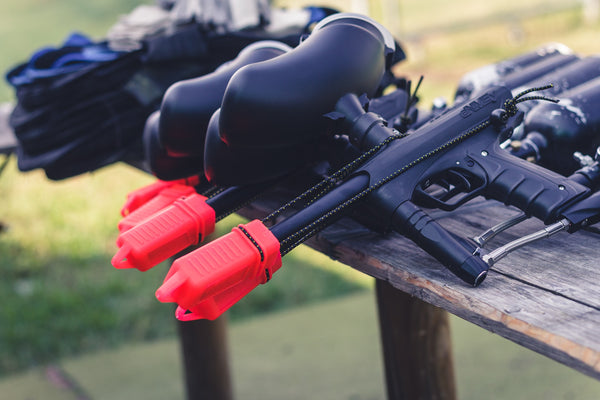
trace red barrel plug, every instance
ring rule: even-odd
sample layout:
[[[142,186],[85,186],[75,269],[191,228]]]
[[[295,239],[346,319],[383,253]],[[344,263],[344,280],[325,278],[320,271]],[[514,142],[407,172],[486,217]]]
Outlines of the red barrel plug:
[[[258,285],[266,283],[282,265],[279,241],[260,220],[254,220],[247,224],[233,228],[232,232],[213,241],[175,260],[163,284],[156,292],[157,299],[162,302],[174,302],[178,304],[176,315],[178,320],[215,319],[246,295]]]
[[[127,196],[126,201],[121,210],[121,215],[125,217],[150,200],[160,193],[165,188],[178,184],[190,186],[197,186],[200,182],[200,176],[193,176],[187,178],[170,181],[157,180],[156,182],[130,192]]]
[[[145,271],[190,246],[194,245],[214,231],[215,223],[215,211],[206,202],[207,197],[194,193],[189,196],[175,200],[172,204],[145,220],[119,235],[117,242],[119,249],[112,260],[112,265],[117,268],[136,268],[141,271]]]
[[[118,224],[118,228],[121,233],[125,232],[129,230],[155,214],[170,205],[176,200],[190,195],[196,193],[194,187],[182,184],[174,184],[163,188],[145,203],[141,205],[124,217]]]

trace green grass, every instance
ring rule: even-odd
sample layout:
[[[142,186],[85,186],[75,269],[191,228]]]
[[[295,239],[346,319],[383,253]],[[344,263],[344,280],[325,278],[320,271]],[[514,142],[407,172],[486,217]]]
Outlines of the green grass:
[[[168,267],[165,263],[143,274],[137,271],[117,271],[109,265],[116,248],[118,212],[128,191],[151,182],[151,178],[129,167],[117,165],[60,182],[49,182],[41,172],[19,173],[13,159],[0,179],[0,245],[0,375],[68,355],[173,335],[173,307],[156,302],[153,292],[160,285]],[[514,55],[550,41],[560,41],[582,54],[600,53],[597,39],[598,25],[584,25],[577,10],[528,19],[515,24],[494,21],[485,26],[463,31],[448,31],[403,41],[403,35],[457,19],[482,17],[474,1],[445,2],[412,0],[402,3],[400,20],[402,31],[398,36],[408,52],[408,61],[398,66],[398,74],[414,79],[425,74],[421,95],[425,105],[439,94],[450,98],[461,75],[476,67]],[[0,67],[4,70],[27,59],[35,49],[47,45],[59,45],[70,31],[79,30],[97,38],[102,36],[121,13],[129,12],[135,5],[147,2],[109,0],[94,2],[70,0],[5,0],[0,3]],[[282,309],[371,287],[371,280],[308,249],[299,249],[286,257],[284,266],[269,284],[254,292],[231,310],[233,320],[246,318],[259,312]],[[510,1],[490,2],[497,9],[509,10],[522,2]],[[12,93],[7,85],[0,85],[0,101],[12,99]],[[237,221],[233,218],[219,225],[222,231]],[[432,6],[439,12],[431,13]]]
[[[375,300],[372,292],[363,293],[282,312],[277,312],[227,325],[227,331],[234,398],[269,400],[274,399],[385,399],[385,390]],[[600,382],[458,318],[450,317],[458,398],[462,400],[500,399],[521,400],[593,400],[597,398]],[[88,397],[95,399],[183,399],[182,368],[177,340],[167,339],[148,342],[138,342],[119,349],[91,352],[56,362],[51,365],[65,372]],[[45,368],[39,367],[0,380],[0,392],[6,399],[76,399],[76,392],[47,379]],[[269,382],[263,386],[256,382]]]
[[[0,345],[0,374],[49,361],[55,358],[116,345],[126,342],[156,339],[174,334],[173,306],[159,303],[154,297],[154,292],[162,282],[169,266],[164,263],[144,273],[134,270],[115,270],[109,262],[116,249],[117,223],[120,219],[119,210],[128,191],[152,181],[151,177],[124,165],[114,165],[90,174],[58,182],[48,181],[40,171],[24,174],[18,173],[13,159],[0,179],[3,212],[1,221],[6,228],[0,235]],[[298,249],[287,257],[285,265],[269,284],[255,291],[231,311],[230,317],[235,320],[266,311],[275,310],[363,289],[369,285],[369,280],[315,252],[306,249]],[[221,222],[217,236],[241,221],[239,217],[233,216]]]

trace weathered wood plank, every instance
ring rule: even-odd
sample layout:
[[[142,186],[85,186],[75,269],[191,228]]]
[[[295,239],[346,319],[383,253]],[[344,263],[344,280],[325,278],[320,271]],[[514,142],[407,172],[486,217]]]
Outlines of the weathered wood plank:
[[[490,272],[485,282],[477,288],[469,287],[449,272],[439,263],[407,239],[395,233],[386,236],[371,232],[350,219],[343,219],[309,240],[307,244],[329,256],[365,273],[388,282],[397,288],[480,326],[595,378],[600,379],[600,291],[599,285],[600,235],[580,232],[571,235],[565,233],[518,250],[499,262]],[[516,213],[493,202],[476,201],[440,220],[443,225],[463,236],[472,236]],[[494,246],[524,235],[543,226],[539,221],[532,220],[512,228],[494,241]],[[251,218],[262,216],[281,202],[271,199],[253,203],[240,213]]]

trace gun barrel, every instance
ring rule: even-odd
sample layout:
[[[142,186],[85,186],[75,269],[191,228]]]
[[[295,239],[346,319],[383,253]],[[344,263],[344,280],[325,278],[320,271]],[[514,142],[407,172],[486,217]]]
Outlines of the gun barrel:
[[[271,231],[281,244],[281,254],[284,255],[292,249],[307,236],[309,237],[342,215],[338,210],[342,210],[344,204],[359,195],[369,186],[369,179],[368,175],[361,174],[350,178],[335,189],[316,200],[308,206],[279,223],[271,227]]]

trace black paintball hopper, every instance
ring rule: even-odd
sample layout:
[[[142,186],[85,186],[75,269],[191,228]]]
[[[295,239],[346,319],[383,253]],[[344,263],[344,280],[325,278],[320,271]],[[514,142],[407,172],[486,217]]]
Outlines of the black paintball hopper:
[[[169,180],[184,178],[202,172],[204,148],[207,126],[212,115],[219,106],[229,79],[241,67],[251,63],[263,61],[280,55],[292,49],[288,45],[275,41],[261,41],[252,44],[243,49],[236,58],[224,64],[212,73],[200,77],[177,82],[167,89],[161,105],[160,111],[148,119],[144,133],[145,160],[152,173],[160,179]]]
[[[169,155],[177,157],[190,156],[197,156],[202,157],[204,150],[205,133],[212,114],[220,107],[223,94],[232,75],[239,69],[244,66],[277,57],[291,50],[289,46],[281,42],[273,41],[260,41],[245,47],[236,58],[222,65],[212,73],[199,77],[178,82],[168,88],[164,96],[160,109],[159,132],[160,141]]]
[[[288,172],[296,170],[316,159],[316,143],[305,143],[286,145],[282,145],[275,150],[271,148],[258,148],[248,151],[244,148],[229,147],[221,138],[219,134],[219,122],[220,110],[217,110],[210,121],[206,137],[206,152],[204,158],[204,174],[210,182],[219,186],[235,186],[239,182],[246,184],[253,184],[268,181],[283,176]]]
[[[302,158],[311,153],[331,123],[324,115],[331,111],[340,97],[347,93],[366,94],[371,97],[376,93],[385,74],[393,62],[395,45],[393,38],[382,26],[364,16],[352,14],[337,14],[324,19],[315,28],[312,34],[292,51],[272,60],[243,67],[232,76],[224,95],[218,122],[218,138],[216,122],[211,122],[205,146],[205,172],[210,182],[217,185],[230,185],[247,184],[263,179],[265,172],[270,178],[281,176],[306,163]]]
[[[144,149],[144,154],[148,169],[159,179],[169,181],[200,174],[203,166],[203,156],[174,157],[170,156],[160,142],[158,125],[160,117],[160,112],[156,111],[149,116],[146,122],[143,135]]]

